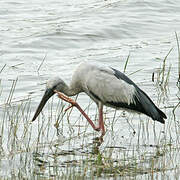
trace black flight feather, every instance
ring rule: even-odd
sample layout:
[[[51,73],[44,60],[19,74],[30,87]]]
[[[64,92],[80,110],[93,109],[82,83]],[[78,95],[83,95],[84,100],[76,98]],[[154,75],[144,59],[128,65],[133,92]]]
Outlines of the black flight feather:
[[[131,80],[124,74],[117,70],[113,68],[111,68],[114,72],[115,77],[123,80],[129,84],[133,85],[135,88],[135,93],[133,97],[134,101],[134,103],[126,104],[128,103],[116,102],[105,102],[110,105],[116,107],[124,108],[136,111],[145,114],[150,117],[154,120],[156,120],[162,123],[165,123],[164,119],[166,119],[167,118],[165,114],[155,105],[145,92],[144,92]]]

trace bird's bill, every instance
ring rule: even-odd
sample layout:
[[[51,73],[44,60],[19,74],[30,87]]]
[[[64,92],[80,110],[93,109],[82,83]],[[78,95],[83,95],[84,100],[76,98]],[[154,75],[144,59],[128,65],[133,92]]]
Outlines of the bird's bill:
[[[36,111],[32,120],[33,121],[36,119],[42,110],[49,98],[55,94],[56,93],[52,90],[54,89],[47,89],[44,94],[44,96],[43,96],[41,101]]]

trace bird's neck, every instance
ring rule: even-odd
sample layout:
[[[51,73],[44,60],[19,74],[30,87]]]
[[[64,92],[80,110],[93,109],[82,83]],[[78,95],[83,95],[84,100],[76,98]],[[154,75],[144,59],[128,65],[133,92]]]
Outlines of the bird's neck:
[[[72,96],[76,95],[81,91],[79,89],[70,85],[69,87],[66,83],[63,89],[63,92],[61,92],[68,96]]]

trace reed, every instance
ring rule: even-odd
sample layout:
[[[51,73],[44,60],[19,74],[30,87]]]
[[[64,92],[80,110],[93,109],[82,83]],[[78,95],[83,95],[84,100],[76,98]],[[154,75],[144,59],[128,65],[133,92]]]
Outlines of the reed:
[[[5,103],[10,104],[13,96],[13,94],[15,90],[16,85],[18,80],[18,78],[15,79],[17,80],[13,80],[13,81],[9,95],[7,99],[7,102]]]
[[[5,63],[4,66],[1,68],[0,73],[5,69],[6,65]]]
[[[168,87],[168,85],[171,69],[171,63],[168,67],[167,65],[167,61],[168,57],[173,49],[172,47],[168,52],[166,56],[164,57],[163,61],[162,66],[158,72],[157,73],[157,80],[156,82],[158,86],[159,86],[164,90],[166,90],[166,87]],[[154,73],[153,71],[152,77],[152,81],[154,81]]]
[[[130,54],[129,52],[129,55],[128,55],[125,63],[123,72],[125,73],[127,67],[128,61],[129,63]]]
[[[178,52],[178,82],[180,82],[180,50],[179,41],[178,34],[175,32],[176,39]]]
[[[43,64],[47,56],[47,53],[46,53],[43,59],[42,60],[42,61],[39,66],[37,70],[37,72],[39,72],[41,67],[42,67]]]

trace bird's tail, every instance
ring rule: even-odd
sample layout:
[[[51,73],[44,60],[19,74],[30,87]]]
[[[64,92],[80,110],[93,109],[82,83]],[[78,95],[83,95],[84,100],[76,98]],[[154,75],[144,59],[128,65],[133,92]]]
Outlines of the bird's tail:
[[[143,113],[147,115],[152,118],[152,119],[160,122],[164,124],[165,122],[164,118],[165,119],[167,119],[166,115],[155,105],[145,92],[143,92],[140,88],[136,95],[138,100],[141,105],[141,111],[143,111]]]
[[[157,112],[158,110],[159,116],[158,116],[153,120],[156,120],[164,124],[165,122],[164,118],[165,119],[167,119],[166,114],[165,116],[164,112],[162,112],[157,106],[156,108]]]

